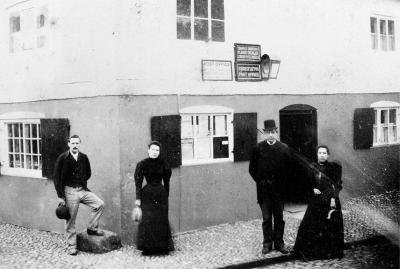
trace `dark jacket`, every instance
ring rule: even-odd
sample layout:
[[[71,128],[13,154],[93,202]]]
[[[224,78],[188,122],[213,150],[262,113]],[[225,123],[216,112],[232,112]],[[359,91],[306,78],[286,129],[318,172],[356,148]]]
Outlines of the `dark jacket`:
[[[72,170],[71,163],[67,159],[70,153],[71,152],[67,151],[61,154],[60,154],[56,161],[53,177],[56,191],[59,198],[65,198],[64,188],[67,184],[68,181],[71,177]],[[87,185],[87,181],[91,176],[91,169],[89,160],[87,156],[83,153],[79,152],[78,159],[82,164],[80,174],[83,175],[82,182],[82,187],[88,191]]]
[[[288,146],[278,140],[274,145],[269,145],[267,141],[264,141],[257,144],[253,149],[251,155],[249,167],[249,172],[256,183],[257,187],[257,200],[260,204],[266,195],[274,193],[277,194],[282,194],[284,185],[288,171],[290,159],[290,152]]]

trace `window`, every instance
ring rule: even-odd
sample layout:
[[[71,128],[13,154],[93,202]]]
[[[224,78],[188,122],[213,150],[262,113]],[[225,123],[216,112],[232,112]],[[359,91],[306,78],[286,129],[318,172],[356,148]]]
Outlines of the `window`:
[[[6,120],[2,122],[5,133],[3,143],[5,142],[2,161],[2,171],[5,174],[27,176],[35,176],[40,177],[42,174],[41,136],[40,131],[40,119],[31,119],[27,120]]]
[[[383,51],[395,51],[395,27],[394,20],[387,19],[380,17],[371,17],[370,19],[371,41],[371,45],[372,49],[377,50],[379,49]]]
[[[180,39],[196,40],[224,42],[225,40],[224,4],[224,0],[177,0],[177,38]]]
[[[400,134],[399,136],[400,128],[400,121],[399,117],[400,113],[400,104],[393,102],[378,102],[371,105],[374,110],[373,136],[373,146],[377,146],[384,145],[400,143]]]
[[[0,115],[0,152],[1,174],[4,175],[40,178],[44,177],[51,178],[53,173],[55,161],[58,156],[67,149],[67,141],[69,134],[69,123],[68,119],[43,119],[43,114],[34,112],[13,112]]]
[[[21,8],[16,11],[11,12],[9,16],[10,36],[9,51],[13,53],[25,50],[28,50],[36,48],[41,48],[46,46],[47,39],[48,33],[48,11],[47,6],[36,8],[28,7],[30,8],[23,8],[18,5],[12,8],[14,9],[17,7]]]

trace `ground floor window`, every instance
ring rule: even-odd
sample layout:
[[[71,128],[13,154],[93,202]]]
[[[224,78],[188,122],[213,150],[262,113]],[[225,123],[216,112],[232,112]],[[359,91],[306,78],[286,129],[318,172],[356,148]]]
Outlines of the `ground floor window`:
[[[2,149],[2,167],[3,173],[9,174],[11,175],[41,177],[42,164],[41,143],[42,143],[40,129],[40,119],[29,119],[23,120],[2,120],[1,123],[1,144],[3,144]]]
[[[391,144],[395,144],[400,143],[399,126],[400,128],[400,104],[393,102],[378,102],[371,105],[374,110],[373,138],[373,146],[377,146]]]
[[[233,113],[229,109],[217,108],[193,107],[185,110],[185,112],[181,114],[181,138],[182,164],[192,164],[216,162],[220,161],[233,160],[233,156],[232,152],[233,148],[233,127],[232,123],[233,119]]]

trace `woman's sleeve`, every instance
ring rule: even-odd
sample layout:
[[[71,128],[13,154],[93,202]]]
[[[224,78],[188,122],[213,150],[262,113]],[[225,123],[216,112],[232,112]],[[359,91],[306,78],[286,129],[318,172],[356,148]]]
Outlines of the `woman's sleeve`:
[[[136,167],[134,176],[135,180],[136,192],[136,199],[139,200],[141,199],[141,195],[142,185],[144,177],[143,167],[143,163],[142,161],[138,163]]]
[[[171,169],[167,163],[164,163],[163,174],[163,179],[164,187],[166,191],[168,196],[169,196],[170,182],[170,178],[172,174],[172,173]]]

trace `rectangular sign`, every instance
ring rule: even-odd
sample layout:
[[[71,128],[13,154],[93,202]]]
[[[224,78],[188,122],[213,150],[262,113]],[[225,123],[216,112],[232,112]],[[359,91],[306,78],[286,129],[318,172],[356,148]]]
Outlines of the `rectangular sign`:
[[[261,79],[261,65],[258,63],[236,63],[235,66],[235,75],[236,81],[260,81]]]
[[[214,60],[202,60],[202,80],[221,81],[229,81],[233,80],[232,73],[232,62],[230,61]]]
[[[236,43],[234,44],[235,58],[235,62],[260,62],[261,58],[261,49],[260,45],[244,44],[240,44]]]

